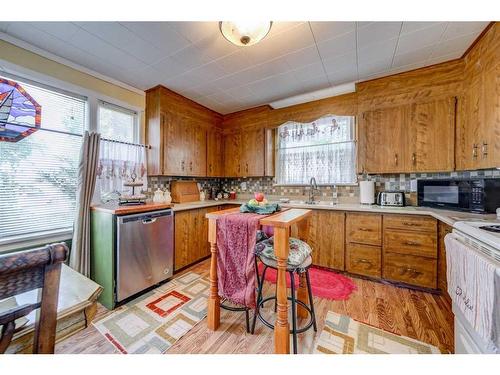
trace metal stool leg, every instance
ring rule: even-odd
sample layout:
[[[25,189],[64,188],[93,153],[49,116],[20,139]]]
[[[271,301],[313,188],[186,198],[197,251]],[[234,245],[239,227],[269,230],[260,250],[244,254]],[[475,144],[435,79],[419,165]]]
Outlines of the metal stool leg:
[[[267,266],[265,264],[264,267],[263,272],[258,285],[258,290],[257,301],[255,310],[252,324],[251,333],[253,334],[255,329],[256,321],[259,311],[259,306],[262,299],[263,284],[265,279],[265,274],[267,270]]]
[[[297,324],[296,307],[296,303],[295,286],[294,271],[290,272],[289,273],[291,281],[291,297],[292,307],[291,305],[292,311],[292,326],[293,346],[293,350],[294,354],[297,354]]]
[[[246,325],[246,329],[247,333],[251,333],[250,330],[250,325],[249,310],[251,309],[247,308],[245,309]]]
[[[313,325],[314,331],[317,332],[316,318],[315,315],[313,298],[311,286],[308,269],[305,270],[306,278],[306,282],[307,286],[311,312]]]

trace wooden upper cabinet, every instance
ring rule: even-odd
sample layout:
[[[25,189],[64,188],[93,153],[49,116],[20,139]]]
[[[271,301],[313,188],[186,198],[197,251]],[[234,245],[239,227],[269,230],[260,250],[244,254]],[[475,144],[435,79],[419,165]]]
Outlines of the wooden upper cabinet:
[[[243,177],[264,176],[265,172],[266,152],[265,129],[261,128],[260,129],[244,130],[240,130],[224,135],[224,174],[228,177]]]
[[[389,173],[404,172],[408,169],[405,160],[405,139],[402,132],[407,128],[408,124],[409,106],[405,105],[395,107],[372,110],[363,113],[359,122],[359,141],[360,149],[358,155],[360,159],[358,168],[360,173]]]
[[[233,133],[224,135],[223,140],[224,160],[224,175],[227,177],[236,177],[241,176],[241,160],[242,156],[241,139],[241,132],[237,132]]]
[[[406,160],[407,170],[414,172],[428,172],[453,171],[455,166],[454,160],[455,132],[455,113],[456,97],[436,99],[423,102],[415,103],[411,105],[411,120],[409,129],[408,148],[406,155]]]
[[[152,147],[148,152],[148,175],[190,176],[202,177],[207,176],[207,131],[217,127],[221,120],[220,115],[192,101],[161,86],[146,91],[146,142]],[[217,166],[220,168],[220,161]]]
[[[484,122],[485,125],[482,132],[482,138],[479,143],[480,168],[489,168],[500,167],[500,61],[496,66],[485,72],[484,83],[484,113],[485,117]]]
[[[207,131],[207,176],[212,177],[220,177],[224,176],[223,165],[223,142],[222,133],[218,130],[211,129]]]

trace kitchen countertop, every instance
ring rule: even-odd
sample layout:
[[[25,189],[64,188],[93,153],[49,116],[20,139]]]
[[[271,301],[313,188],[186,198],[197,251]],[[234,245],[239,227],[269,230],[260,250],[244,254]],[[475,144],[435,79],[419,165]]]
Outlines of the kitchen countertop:
[[[129,206],[123,205],[119,205],[115,202],[109,202],[104,204],[92,205],[91,210],[109,213],[111,214],[120,215],[139,213],[171,208],[172,204],[147,203],[142,205],[133,205]]]
[[[412,206],[398,207],[383,207],[375,205],[366,205],[351,203],[345,203],[333,204],[332,202],[320,201],[315,205],[306,204],[300,201],[290,201],[290,203],[282,203],[272,200],[271,203],[280,203],[281,207],[316,209],[346,211],[358,212],[381,213],[419,215],[426,215],[431,216],[451,226],[457,221],[482,219],[485,220],[495,220],[496,214],[476,214],[464,212],[436,209],[425,207],[416,207]],[[246,200],[208,200],[188,203],[174,204],[173,211],[179,211],[230,204],[241,204],[246,203]]]
[[[306,204],[302,201],[295,201],[291,200],[290,203],[281,203],[271,199],[270,203],[280,203],[281,207],[316,209],[358,212],[377,213],[416,215],[427,215],[435,218],[451,226],[457,221],[472,220],[495,220],[496,214],[479,214],[422,207],[407,206],[403,207],[383,207],[375,205],[365,205],[353,203],[343,203],[333,204],[332,202],[320,201],[315,205]],[[233,204],[234,205],[246,203],[247,200],[238,199],[236,200],[211,200],[171,204],[164,204],[148,203],[144,205],[130,206],[119,206],[115,203],[110,203],[93,206],[92,209],[119,215],[151,211],[170,208],[175,212],[180,211],[210,207]]]

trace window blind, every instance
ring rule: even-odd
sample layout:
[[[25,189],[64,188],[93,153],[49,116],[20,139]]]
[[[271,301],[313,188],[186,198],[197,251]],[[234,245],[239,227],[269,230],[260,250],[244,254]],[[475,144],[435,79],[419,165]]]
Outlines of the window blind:
[[[352,116],[340,116],[328,115],[309,123],[288,122],[278,127],[276,173],[278,185],[305,185],[309,184],[311,177],[315,177],[318,184],[328,185],[339,184],[352,184],[356,182],[355,138],[354,125],[356,119]]]
[[[75,205],[78,161],[82,137],[39,130],[17,142],[0,142],[0,243],[6,243],[32,237],[64,231],[72,228]],[[41,128],[46,128],[79,134],[83,133],[86,121],[86,98],[74,96],[43,86],[16,80],[41,106]]]

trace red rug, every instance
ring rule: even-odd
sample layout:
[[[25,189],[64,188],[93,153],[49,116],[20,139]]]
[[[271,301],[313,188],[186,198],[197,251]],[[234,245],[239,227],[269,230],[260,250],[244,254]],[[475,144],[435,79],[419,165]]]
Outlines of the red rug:
[[[347,300],[350,296],[358,288],[352,280],[352,279],[332,271],[311,267],[309,270],[309,275],[311,284],[312,292],[314,296],[331,300]],[[268,267],[266,273],[265,280],[272,283],[276,283],[277,271]],[[298,275],[295,275],[295,284],[297,288],[299,284]],[[263,264],[259,264],[259,274],[262,275]],[[290,278],[287,272],[287,286],[290,287]]]

